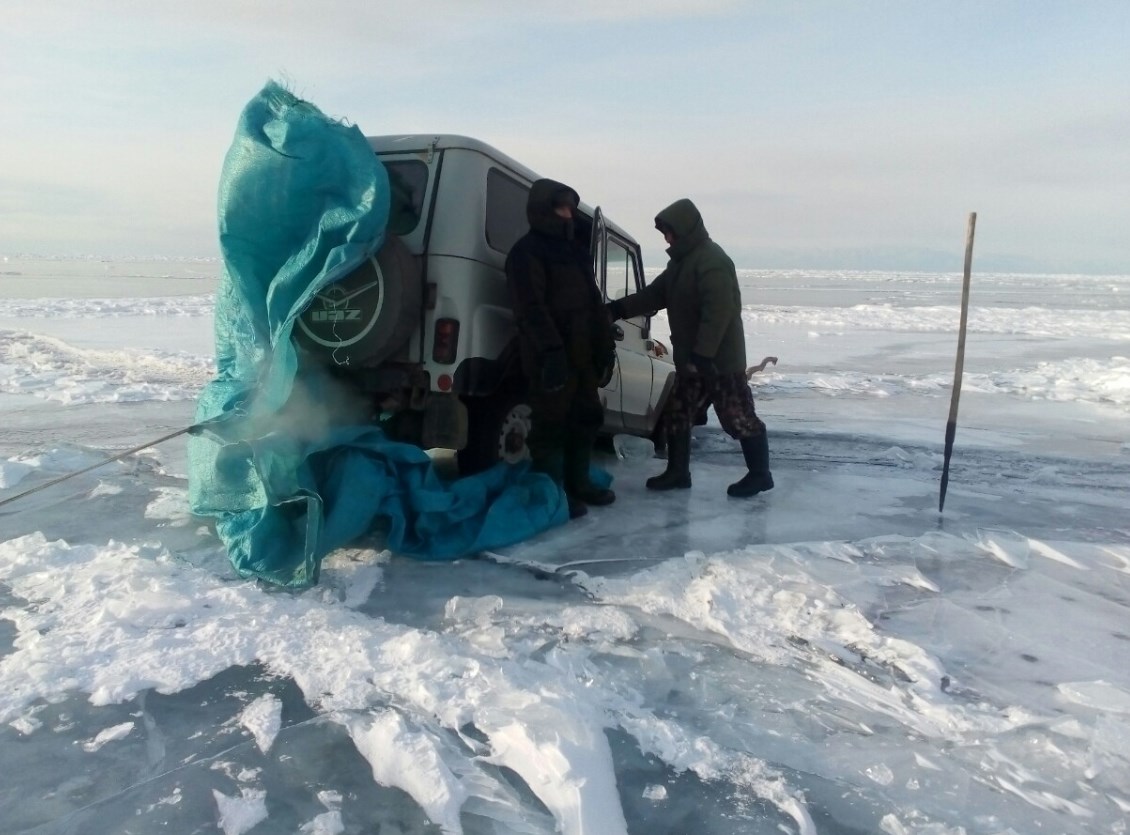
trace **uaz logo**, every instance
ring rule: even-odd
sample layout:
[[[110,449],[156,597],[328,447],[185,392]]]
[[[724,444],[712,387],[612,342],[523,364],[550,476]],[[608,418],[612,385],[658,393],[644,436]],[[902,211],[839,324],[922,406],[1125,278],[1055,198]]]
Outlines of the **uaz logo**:
[[[360,321],[362,312],[360,309],[325,309],[310,311],[312,321],[318,323],[332,323],[348,321]]]

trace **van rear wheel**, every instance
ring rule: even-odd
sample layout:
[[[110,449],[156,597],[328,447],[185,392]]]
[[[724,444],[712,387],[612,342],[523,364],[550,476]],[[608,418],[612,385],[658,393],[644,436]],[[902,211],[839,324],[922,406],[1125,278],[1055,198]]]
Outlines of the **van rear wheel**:
[[[500,461],[515,464],[530,458],[528,441],[531,425],[531,408],[525,392],[514,388],[509,388],[491,397],[468,399],[468,437],[466,447],[457,453],[460,475],[469,475],[487,469]]]

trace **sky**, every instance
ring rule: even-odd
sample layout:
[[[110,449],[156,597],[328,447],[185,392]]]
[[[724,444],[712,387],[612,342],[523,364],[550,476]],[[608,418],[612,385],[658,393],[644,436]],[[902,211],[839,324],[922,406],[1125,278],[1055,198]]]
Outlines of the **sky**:
[[[657,211],[682,196],[695,200],[711,233],[741,267],[961,270],[968,213],[978,212],[975,270],[1130,274],[1130,5],[1121,0],[992,2],[846,1],[777,2],[581,0],[543,5],[520,0],[418,0],[412,3],[209,0],[170,4],[127,0],[5,0],[0,7],[0,96],[6,111],[0,138],[0,254],[218,257],[215,199],[221,166],[241,109],[271,78],[368,135],[421,132],[466,134],[486,141],[544,175],[567,182],[641,240],[647,267],[661,266],[666,256],[651,221]]]

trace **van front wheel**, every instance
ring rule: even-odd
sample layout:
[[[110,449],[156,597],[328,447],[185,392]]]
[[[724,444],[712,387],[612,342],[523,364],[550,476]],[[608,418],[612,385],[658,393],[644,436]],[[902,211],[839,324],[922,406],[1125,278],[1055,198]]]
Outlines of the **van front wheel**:
[[[508,389],[490,397],[468,399],[468,435],[466,447],[457,453],[460,475],[468,475],[487,469],[500,461],[513,464],[529,459],[528,438],[531,426],[531,410],[526,393],[513,389]]]

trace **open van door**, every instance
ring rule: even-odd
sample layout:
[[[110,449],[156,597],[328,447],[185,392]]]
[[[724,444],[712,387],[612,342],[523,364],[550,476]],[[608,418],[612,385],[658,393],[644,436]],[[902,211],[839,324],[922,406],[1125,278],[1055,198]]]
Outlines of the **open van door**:
[[[605,255],[607,243],[607,227],[601,207],[597,206],[593,211],[592,231],[590,242],[590,251],[596,283],[602,294],[602,297],[607,298],[605,291],[606,278],[605,265]]]
[[[645,337],[646,316],[614,323],[617,361],[612,378],[600,393],[605,403],[605,431],[648,431],[647,426],[654,423],[654,394],[652,390],[655,375],[650,354],[651,342]],[[596,278],[605,301],[621,298],[638,290],[636,277],[639,267],[633,254],[634,248],[609,231],[601,212],[598,208],[594,214],[592,249]]]
[[[616,363],[609,381],[600,391],[600,399],[604,408],[604,431],[616,432],[623,429],[621,380],[620,337],[624,331],[614,324],[617,341],[616,349],[617,357]],[[598,206],[594,208],[590,244],[590,251],[595,279],[603,300],[607,301],[606,279],[607,228],[602,209]]]

